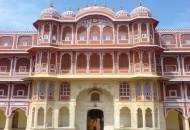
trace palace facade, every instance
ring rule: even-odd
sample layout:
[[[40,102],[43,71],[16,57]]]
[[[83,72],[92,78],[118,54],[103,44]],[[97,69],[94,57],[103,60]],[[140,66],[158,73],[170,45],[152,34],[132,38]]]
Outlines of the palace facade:
[[[106,7],[100,6],[96,6],[86,7],[75,12],[71,11],[67,11],[61,14],[52,6],[42,11],[39,19],[33,23],[37,31],[0,32],[0,130],[67,130],[189,130],[190,118],[190,29],[156,29],[158,21],[152,17],[151,10],[141,5],[129,13],[122,9],[116,12]]]

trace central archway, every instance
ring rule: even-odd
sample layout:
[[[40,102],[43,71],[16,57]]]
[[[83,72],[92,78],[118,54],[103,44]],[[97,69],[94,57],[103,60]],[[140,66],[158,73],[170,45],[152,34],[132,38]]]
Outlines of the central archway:
[[[93,110],[89,110],[87,114],[87,130],[103,130],[104,128],[104,120],[103,116],[104,118],[103,111],[102,110],[96,109],[91,109]]]
[[[114,130],[114,115],[113,98],[112,94],[108,91],[101,88],[86,88],[79,93],[76,99],[76,129],[79,130]],[[96,123],[98,127],[94,127],[90,128],[89,126],[91,120],[91,124],[93,121],[93,119],[95,123],[97,121],[101,123]]]

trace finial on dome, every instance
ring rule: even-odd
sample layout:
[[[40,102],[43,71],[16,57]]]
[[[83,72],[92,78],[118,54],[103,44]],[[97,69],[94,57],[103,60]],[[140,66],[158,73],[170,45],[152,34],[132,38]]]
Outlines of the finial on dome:
[[[49,7],[53,8],[54,7],[53,3],[50,3]]]
[[[97,4],[97,1],[95,0],[94,1],[94,6],[98,5]]]
[[[143,6],[142,0],[140,0],[140,4],[138,5]]]

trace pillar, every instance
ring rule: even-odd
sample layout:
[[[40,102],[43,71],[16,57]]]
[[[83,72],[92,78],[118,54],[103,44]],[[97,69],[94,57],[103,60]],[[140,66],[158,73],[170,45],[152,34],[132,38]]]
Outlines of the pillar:
[[[117,103],[115,101],[114,106],[114,125],[115,129],[119,129],[120,127],[120,120],[119,115],[120,117],[120,111]]]
[[[142,111],[143,121],[143,129],[147,128],[146,127],[146,120],[145,116],[146,114],[145,110]]]
[[[75,113],[76,105],[76,101],[72,101],[70,102],[69,115],[70,115],[69,118],[69,124],[70,128],[75,129]]]
[[[185,117],[183,120],[183,130],[189,130],[189,124],[188,117]]]
[[[4,130],[12,130],[12,117],[11,116],[7,116],[6,119],[5,127]]]

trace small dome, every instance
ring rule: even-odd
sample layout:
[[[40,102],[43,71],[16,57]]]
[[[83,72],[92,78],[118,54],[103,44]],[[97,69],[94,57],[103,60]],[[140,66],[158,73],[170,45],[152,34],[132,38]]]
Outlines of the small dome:
[[[151,11],[147,8],[141,5],[140,6],[132,10],[131,15],[131,17],[142,17],[140,16],[145,17],[152,17]]]
[[[66,11],[61,15],[64,17],[75,17],[75,12],[71,11]]]
[[[125,10],[120,10],[116,13],[116,17],[129,17],[129,13]]]
[[[44,9],[41,13],[41,18],[54,18],[59,19],[61,16],[59,12],[55,9],[53,5],[51,5],[46,9]]]

